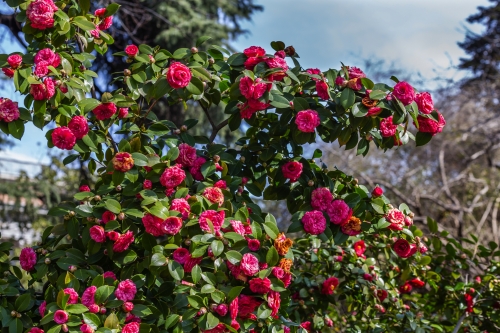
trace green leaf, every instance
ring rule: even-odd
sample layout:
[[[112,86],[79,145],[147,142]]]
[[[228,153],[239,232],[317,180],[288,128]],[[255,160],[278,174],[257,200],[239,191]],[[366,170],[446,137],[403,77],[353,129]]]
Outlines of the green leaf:
[[[74,18],[73,19],[73,23],[77,26],[86,31],[90,31],[96,29],[95,25],[91,22],[84,16],[78,16]]]
[[[105,203],[106,208],[110,211],[116,214],[120,213],[121,211],[121,206],[119,202],[113,199],[107,199]]]
[[[211,244],[211,248],[213,253],[215,257],[219,256],[223,251],[224,249],[224,244],[219,240],[214,240]]]
[[[196,42],[196,47],[198,47],[207,41],[211,39],[212,39],[212,37],[206,36],[202,36],[198,38]]]
[[[31,300],[31,296],[32,297],[30,293],[26,293],[18,297],[15,301],[15,307],[16,311],[21,312],[22,312],[26,310],[30,307]]]
[[[95,302],[96,304],[100,304],[104,303],[113,292],[115,288],[111,286],[105,285],[104,285],[97,288],[95,296]]]
[[[228,302],[229,303],[240,295],[241,291],[244,290],[245,287],[241,286],[232,287],[227,296]]]
[[[427,265],[431,263],[432,259],[430,256],[426,256],[422,257],[419,261],[419,264],[422,265]]]
[[[83,15],[87,14],[89,12],[90,8],[90,0],[79,0],[81,10]]]
[[[438,227],[437,222],[429,217],[427,217],[427,224],[431,233],[437,233],[438,231]]]
[[[163,254],[159,253],[155,253],[151,258],[151,266],[162,266],[166,264],[167,260],[167,259]]]
[[[350,108],[354,103],[355,101],[355,94],[353,90],[349,88],[345,88],[342,92],[340,98],[341,105],[346,109]]]
[[[216,290],[214,286],[209,284],[204,285],[201,289],[201,293],[205,293],[205,294],[214,292]]]
[[[119,322],[118,318],[115,313],[111,313],[106,319],[104,323],[104,327],[106,328],[113,329],[118,329],[119,327]]]
[[[217,319],[210,311],[207,315],[207,322],[206,329],[211,329],[216,327],[219,323],[219,319]]]
[[[276,265],[279,261],[279,255],[275,247],[273,246],[271,246],[266,255],[266,260],[267,264],[271,267]]]
[[[147,166],[148,164],[148,158],[144,155],[140,153],[136,152],[135,152],[131,154],[134,160],[134,165],[141,166]]]
[[[199,265],[195,265],[192,269],[191,274],[191,278],[192,276],[193,283],[197,284],[200,280],[201,279],[201,275],[202,271]]]
[[[25,130],[24,123],[22,120],[19,119],[8,123],[8,128],[11,135],[15,138],[19,140],[21,139],[23,135]]]
[[[81,304],[70,304],[72,305],[68,305],[65,310],[69,313],[74,314],[80,314],[88,311],[88,309],[85,305]]]
[[[286,108],[290,107],[290,102],[284,97],[280,95],[274,94],[272,94],[273,100],[269,103],[273,106],[277,108]]]
[[[47,331],[47,333],[59,333],[61,331],[62,325],[57,325],[55,326],[54,326]]]
[[[267,235],[268,235],[273,239],[277,238],[279,234],[279,230],[276,224],[276,221],[274,217],[270,214],[268,214],[265,219],[265,223],[263,225],[265,231]]]
[[[104,14],[104,17],[108,17],[113,15],[117,12],[120,7],[120,5],[115,3],[112,3],[106,7],[106,10]]]
[[[177,262],[173,260],[170,260],[168,263],[168,269],[170,274],[175,280],[180,281],[184,276],[184,270],[182,266]]]
[[[383,91],[379,90],[372,90],[369,95],[370,99],[375,100],[380,100],[386,97],[387,94]]]
[[[90,326],[95,330],[97,330],[101,324],[99,317],[95,314],[91,313],[85,313],[81,316],[83,316],[83,320],[86,324]]]
[[[196,95],[200,95],[203,93],[204,89],[203,82],[199,79],[193,76],[190,82],[186,88],[191,94]]]
[[[188,298],[188,302],[193,308],[198,309],[199,309],[204,306],[203,298],[197,295],[191,295],[186,298]]]
[[[241,260],[242,258],[242,254],[239,252],[233,250],[229,250],[231,251],[226,252],[226,258],[234,265],[238,264]]]
[[[178,323],[179,319],[180,316],[177,314],[170,314],[165,320],[165,329],[168,329]]]

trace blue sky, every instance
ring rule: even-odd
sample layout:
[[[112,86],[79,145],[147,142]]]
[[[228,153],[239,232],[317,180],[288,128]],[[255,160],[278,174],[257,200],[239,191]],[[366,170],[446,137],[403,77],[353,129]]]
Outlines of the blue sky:
[[[419,73],[426,79],[430,80],[438,75],[457,78],[464,74],[455,70],[444,70],[458,63],[458,59],[465,55],[456,43],[463,40],[466,26],[474,31],[480,31],[481,26],[471,26],[466,24],[465,18],[475,12],[478,6],[488,6],[488,0],[299,0],[261,0],[257,2],[265,7],[264,11],[254,15],[252,22],[247,22],[242,25],[252,33],[232,43],[239,51],[251,45],[264,46],[268,52],[273,51],[269,45],[271,41],[282,40],[288,45],[293,45],[301,57],[302,67],[317,67],[323,70],[339,67],[341,61],[348,65],[361,66],[366,58],[384,59],[411,73]],[[46,155],[45,149],[46,145],[43,133],[30,124],[21,142],[12,148],[13,152],[27,155],[39,159]],[[16,95],[11,91],[0,91],[0,96],[16,99]],[[16,49],[13,43],[1,46],[4,52],[12,52]]]

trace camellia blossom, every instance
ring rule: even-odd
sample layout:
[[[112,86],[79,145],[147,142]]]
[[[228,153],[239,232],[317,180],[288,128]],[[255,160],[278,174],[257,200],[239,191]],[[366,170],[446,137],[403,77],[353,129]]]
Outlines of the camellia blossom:
[[[115,103],[109,102],[107,103],[102,103],[93,109],[93,112],[98,120],[106,120],[111,118],[117,111],[117,107]]]
[[[54,14],[59,8],[54,4],[53,0],[35,0],[29,4],[26,10],[26,17],[30,20],[32,28],[42,30],[48,29],[54,27]]]
[[[411,284],[407,282],[406,283],[401,286],[400,286],[399,290],[401,294],[411,293],[411,292],[413,288]]]
[[[446,122],[444,118],[441,113],[438,113],[438,122],[433,119],[419,115],[417,119],[419,126],[418,131],[424,133],[428,133],[434,136],[438,133],[441,133],[443,129],[446,124]]]
[[[164,222],[165,221],[161,218],[148,213],[142,218],[142,222],[145,228],[146,233],[148,233],[156,237],[159,237],[165,234],[162,226]]]
[[[242,222],[237,220],[231,220],[230,223],[233,230],[233,231],[242,236],[245,236],[245,229]]]
[[[72,131],[75,136],[77,140],[82,139],[89,131],[87,120],[84,116],[74,116],[70,121],[68,124],[68,128]]]
[[[101,221],[105,224],[109,222],[109,221],[116,220],[116,215],[110,211],[105,211],[102,216],[101,219]]]
[[[413,287],[417,288],[421,288],[425,286],[426,283],[418,278],[414,278],[408,281]]]
[[[135,284],[132,280],[128,279],[127,280],[121,281],[118,285],[115,291],[115,295],[117,299],[124,301],[124,302],[133,300],[136,294],[137,290],[137,288]]]
[[[83,333],[94,333],[94,330],[90,325],[86,324],[82,324],[80,327],[80,331]]]
[[[266,278],[254,278],[249,281],[249,286],[251,291],[258,294],[264,294],[268,293],[271,289],[271,282],[269,278],[265,277]]]
[[[366,74],[360,69],[357,67],[349,67],[348,70],[349,79],[360,78],[366,78]]]
[[[189,169],[189,171],[195,180],[200,181],[204,180],[204,177],[201,172],[201,168],[204,163],[206,163],[207,160],[203,157],[197,157],[193,164]]]
[[[264,48],[263,48],[259,46],[250,46],[243,51],[243,54],[248,57],[264,57],[266,53]]]
[[[248,239],[247,241],[250,251],[254,251],[254,252],[259,250],[260,248],[260,241],[257,239]]]
[[[359,256],[363,255],[366,249],[366,246],[364,240],[359,240],[353,244],[353,249],[354,249],[357,256]]]
[[[378,298],[379,298],[380,302],[382,302],[387,298],[388,294],[388,292],[386,290],[380,289],[375,291],[377,292],[375,293]]]
[[[190,210],[190,206],[186,199],[182,198],[176,198],[178,199],[173,199],[169,210],[176,211],[182,214],[182,217],[185,221],[189,216]]]
[[[432,97],[429,92],[425,92],[417,94],[416,95],[415,100],[418,107],[419,111],[425,114],[430,114],[434,109],[434,104],[432,98]]]
[[[28,272],[33,270],[35,265],[36,265],[37,260],[37,256],[35,252],[32,248],[28,247],[22,249],[19,258],[20,264],[22,269]]]
[[[286,72],[289,68],[287,62],[286,64],[286,60],[280,57],[273,57],[269,58],[265,58],[265,61],[269,68],[272,69],[279,68],[283,70],[275,72],[274,72],[267,77],[267,80],[272,81],[280,81],[286,76]]]
[[[176,166],[174,166],[165,169],[160,178],[160,182],[164,187],[169,188],[174,188],[180,185],[184,180],[186,176],[185,171],[180,168]]]
[[[320,69],[316,68],[310,68],[305,71],[308,73],[308,74],[322,76],[322,73]],[[316,81],[320,81],[322,79],[314,78],[313,76],[312,80]]]
[[[58,324],[65,324],[68,320],[69,316],[67,312],[63,310],[56,310],[54,314],[54,322]]]
[[[295,124],[296,124],[298,129],[302,132],[309,133],[314,133],[316,128],[320,125],[321,121],[319,117],[317,112],[313,110],[302,110],[304,111],[299,111],[297,115],[295,120]]]
[[[224,222],[225,214],[224,210],[220,211],[208,210],[201,213],[198,221],[201,229],[206,232],[214,232],[217,234],[220,230]],[[210,220],[211,226],[210,226],[209,222]]]
[[[395,208],[389,210],[385,216],[386,220],[390,223],[391,223],[389,227],[391,230],[395,230],[399,231],[402,230],[405,225],[405,215],[399,210]]]
[[[221,189],[216,187],[209,187],[205,188],[202,194],[202,195],[212,203],[216,203],[221,207],[224,202],[224,194],[223,194]]]
[[[314,189],[311,195],[311,205],[315,210],[326,211],[333,200],[333,196],[329,189],[324,187],[320,188]]]
[[[48,100],[54,96],[55,92],[55,86],[54,82],[52,78],[47,78],[42,82],[44,83],[36,84],[31,84],[30,87],[30,93],[35,101],[39,101]]]
[[[83,293],[81,299],[81,303],[86,306],[89,307],[94,304],[95,304],[95,296],[97,289],[97,287],[95,286],[89,286]]]
[[[246,295],[240,295],[238,298],[238,313],[237,311],[238,317],[239,317],[244,319],[249,317],[261,303],[254,297]]]
[[[338,278],[334,277],[330,277],[323,282],[321,292],[322,294],[329,295],[333,294],[334,291],[337,287],[339,283],[339,282]]]
[[[68,298],[67,304],[74,304],[78,303],[79,294],[72,288],[66,288],[62,290],[65,294],[69,295],[69,300]]]
[[[128,108],[119,108],[118,111],[118,117],[119,119],[123,119],[123,118],[127,117],[128,113]]]
[[[196,149],[188,144],[184,143],[181,143],[178,148],[179,150],[179,155],[177,159],[175,161],[176,164],[182,167],[188,167],[192,166],[197,158]]]
[[[178,233],[182,227],[182,219],[178,217],[174,216],[170,216],[163,222],[161,227],[162,227],[163,232],[168,235],[174,235]]]
[[[187,86],[191,80],[192,76],[190,69],[185,65],[179,62],[173,62],[168,69],[166,76],[168,82],[172,88],[177,89],[183,88]]]
[[[319,97],[324,100],[329,100],[330,98],[328,91],[329,91],[329,87],[327,83],[323,80],[321,80],[316,82],[316,91]]]
[[[191,255],[188,249],[180,247],[175,250],[174,251],[172,254],[173,259],[182,265],[186,263],[187,260],[191,258]]]
[[[40,304],[38,311],[39,309],[39,313],[42,318],[44,317],[46,309],[47,303],[45,300]]]
[[[195,258],[189,257],[184,264],[183,268],[186,273],[190,273],[192,271],[193,267],[201,263],[201,262],[203,258],[201,257]]]
[[[107,271],[103,273],[103,277],[106,279],[107,278],[114,280],[117,280],[117,278],[115,274],[111,271]]]
[[[12,78],[14,77],[15,73],[15,71],[11,68],[2,68],[2,71],[7,77]]]
[[[393,124],[393,116],[391,116],[380,120],[380,132],[383,138],[384,137],[391,137],[395,135],[397,130],[398,125]]]
[[[118,171],[122,172],[126,172],[130,170],[134,165],[134,160],[131,154],[127,152],[119,152],[114,156],[112,160],[113,168]]]
[[[302,173],[303,169],[303,164],[297,161],[290,161],[286,163],[281,167],[281,168],[283,175],[286,179],[289,179],[292,183],[297,181],[300,177]]]
[[[274,242],[274,246],[277,250],[278,254],[283,256],[286,255],[293,244],[293,240],[289,238],[286,237],[284,233],[279,233],[277,237],[275,238]]]
[[[268,292],[267,298],[267,302],[272,311],[271,314],[272,317],[276,317],[278,313],[281,304],[281,300],[280,293],[276,291],[272,290]]]
[[[106,237],[104,228],[100,226],[94,225],[96,226],[92,226],[89,231],[91,239],[98,243],[103,243],[106,241]]]
[[[250,253],[245,253],[247,254],[244,254],[240,262],[240,267],[243,273],[248,276],[252,276],[256,274],[259,270],[259,263],[258,259],[254,255]]]
[[[351,208],[346,204],[344,200],[340,199],[332,201],[327,205],[326,211],[330,219],[331,223],[339,225],[343,225],[348,221],[351,216],[353,212]]]
[[[134,241],[135,240],[133,232],[129,230],[124,234],[120,235],[118,239],[115,242],[113,246],[113,251],[117,253],[119,253],[123,252],[128,249],[128,248]]]
[[[411,85],[404,81],[402,81],[397,83],[394,87],[392,94],[395,97],[405,105],[405,106],[410,104],[415,100],[416,96],[414,88]]]
[[[361,233],[361,227],[362,221],[358,218],[354,216],[351,216],[347,222],[341,226],[341,231],[345,234],[351,236],[355,236]]]
[[[132,58],[136,56],[139,52],[139,50],[137,46],[132,44],[125,47],[125,50],[124,50],[127,55],[127,56]]]
[[[140,326],[138,322],[131,322],[124,325],[121,332],[124,333],[139,333]]]
[[[382,188],[378,186],[376,186],[373,190],[371,194],[372,194],[372,197],[378,197],[382,196],[384,192]]]
[[[303,225],[306,232],[314,235],[318,235],[324,232],[326,228],[326,219],[320,211],[315,210],[313,211],[309,211],[304,214],[301,221]]]
[[[56,53],[49,48],[44,48],[37,52],[37,53],[34,58],[34,62],[36,66],[43,62],[48,66],[49,65],[54,67],[54,68],[58,67],[61,63],[61,59],[60,55]]]
[[[411,256],[412,254],[412,248],[410,244],[407,240],[400,238],[402,239],[399,239],[394,243],[392,247],[395,252],[399,257],[403,258],[407,258]]]
[[[58,127],[54,129],[51,135],[52,141],[55,147],[65,150],[71,150],[74,146],[76,142],[76,138],[73,132],[67,127],[62,126],[64,127]]]
[[[9,122],[11,122],[17,120],[20,116],[20,112],[18,107],[18,103],[11,100],[7,98],[0,98],[0,121]]]
[[[22,56],[18,54],[11,54],[7,59],[7,61],[9,65],[12,69],[16,69],[21,66],[22,62]]]

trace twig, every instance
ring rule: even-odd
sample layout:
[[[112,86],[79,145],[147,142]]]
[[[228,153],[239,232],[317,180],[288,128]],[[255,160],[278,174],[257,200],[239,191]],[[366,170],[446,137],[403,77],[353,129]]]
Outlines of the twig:
[[[458,332],[460,328],[462,323],[466,317],[467,316],[467,312],[464,312],[462,316],[459,319],[452,333],[458,333]],[[478,292],[477,294],[473,299],[473,303],[475,303],[480,294]]]
[[[210,143],[212,143],[215,139],[219,131],[228,124],[229,120],[229,118],[224,120],[220,124],[216,125],[212,118],[210,116],[207,108],[205,107],[200,103],[199,103],[205,114],[212,127],[212,133],[209,139]]]

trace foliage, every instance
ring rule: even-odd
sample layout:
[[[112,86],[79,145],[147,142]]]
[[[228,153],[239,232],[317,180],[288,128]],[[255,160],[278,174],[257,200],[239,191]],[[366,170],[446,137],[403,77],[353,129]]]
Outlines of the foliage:
[[[426,102],[429,96],[394,78],[395,86],[373,83],[360,69],[344,66],[339,70],[302,69],[294,48],[278,41],[270,44],[277,53],[268,56],[263,48],[254,46],[234,54],[215,44],[199,50],[210,38],[200,37],[193,48],[170,51],[157,47],[131,45],[114,56],[125,58],[130,67],[113,79],[124,83],[124,88],[104,93],[98,101],[93,88],[97,74],[90,69],[96,54],[104,54],[113,41],[104,28],[120,7],[114,3],[89,15],[90,1],[73,2],[56,7],[50,0],[39,0],[32,2],[12,1],[8,4],[19,8],[18,20],[24,22],[23,30],[30,47],[25,55],[1,55],[3,71],[12,75],[14,86],[26,97],[22,108],[5,99],[0,130],[20,140],[28,120],[40,128],[55,123],[56,127],[47,133],[48,146],[76,152],[63,160],[64,165],[77,160],[87,162],[89,171],[98,178],[94,187],[82,186],[73,199],[49,210],[49,215],[62,218],[60,224],[46,228],[38,245],[23,249],[18,257],[9,258],[10,243],[2,243],[1,327],[10,333],[71,332],[119,332],[129,333],[202,331],[211,333],[235,331],[267,332],[314,331],[327,327],[354,332],[381,332],[398,328],[418,332],[450,330],[423,297],[436,285],[438,269],[457,255],[446,247],[447,254],[435,252],[436,259],[426,255],[428,250],[420,231],[411,225],[413,214],[405,204],[394,209],[379,187],[370,191],[349,175],[315,162],[324,152],[307,148],[319,138],[326,143],[337,143],[364,156],[370,147],[385,150],[415,141],[418,146],[426,144],[444,127],[445,119]],[[171,104],[198,103],[212,126],[211,136],[190,135],[197,119],[186,120],[181,127],[157,117],[153,107],[163,97]],[[288,233],[300,233],[293,240],[279,230],[274,217],[262,211],[253,199],[260,197],[270,201],[286,200],[292,219]],[[382,296],[372,297],[374,289],[388,292],[392,298],[409,291],[410,285],[418,285],[422,293],[413,293],[414,308],[426,312],[421,316],[397,300],[392,307],[382,303]],[[226,126],[233,131],[245,127],[245,134],[231,145],[215,144],[220,130]],[[494,322],[496,313],[479,308],[468,324],[481,316]],[[216,123],[210,115],[222,107],[227,119]],[[461,288],[446,286],[444,297],[453,298]],[[410,277],[428,280],[429,290],[422,289],[421,281]],[[492,286],[488,294],[495,298],[499,291]],[[415,135],[408,130],[412,122],[418,130]],[[442,283],[452,283],[443,272]],[[469,310],[479,300],[469,299]],[[13,261],[18,259],[27,276]],[[492,265],[487,274],[496,274]]]

